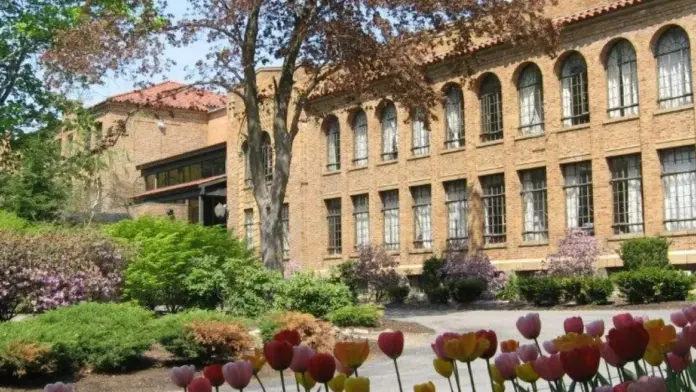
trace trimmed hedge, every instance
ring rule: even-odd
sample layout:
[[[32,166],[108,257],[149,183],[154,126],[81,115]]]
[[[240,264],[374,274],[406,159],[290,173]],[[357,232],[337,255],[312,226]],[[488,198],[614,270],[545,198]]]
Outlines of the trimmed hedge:
[[[302,312],[311,314],[316,317],[323,317],[332,311],[352,304],[352,296],[350,290],[343,283],[333,283],[328,280],[306,273],[298,273],[288,280],[284,281],[279,290],[275,298],[275,309],[281,310]]]
[[[619,253],[624,265],[627,270],[634,270],[646,267],[652,267],[671,268],[668,257],[669,243],[665,238],[637,238],[628,240],[622,243],[621,248]]]
[[[572,301],[580,305],[592,303],[597,304],[607,304],[609,298],[612,294],[614,290],[614,285],[612,280],[608,278],[596,277],[571,277],[562,280],[563,292],[564,299],[567,301]]]
[[[526,301],[532,303],[537,306],[554,306],[560,303],[563,292],[563,286],[559,278],[550,276],[532,276],[532,277],[519,278],[519,286],[520,296]]]
[[[402,304],[404,303],[410,292],[410,287],[406,285],[401,285],[389,289],[388,291],[390,299],[393,303]]]
[[[462,278],[460,279],[453,279],[448,282],[451,297],[457,302],[463,304],[472,302],[478,300],[485,291],[486,291],[487,285],[486,281],[480,278]]]
[[[620,272],[614,275],[613,279],[617,286],[622,296],[630,303],[635,304],[655,302],[674,301],[681,301],[686,300],[689,292],[693,286],[694,282],[694,278],[678,270],[655,268],[647,268]]]
[[[354,306],[348,306],[335,310],[327,315],[327,319],[335,325],[343,327],[355,326],[370,327],[376,327],[382,317],[382,313],[380,309],[373,305],[356,305]]]

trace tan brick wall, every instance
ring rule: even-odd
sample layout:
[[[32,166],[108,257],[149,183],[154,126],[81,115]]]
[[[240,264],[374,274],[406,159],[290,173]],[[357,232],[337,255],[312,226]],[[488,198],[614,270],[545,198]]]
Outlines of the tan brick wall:
[[[167,217],[169,210],[173,212],[174,219],[179,220],[188,221],[188,204],[160,203],[142,203],[132,207],[131,213],[134,218],[144,216]]]

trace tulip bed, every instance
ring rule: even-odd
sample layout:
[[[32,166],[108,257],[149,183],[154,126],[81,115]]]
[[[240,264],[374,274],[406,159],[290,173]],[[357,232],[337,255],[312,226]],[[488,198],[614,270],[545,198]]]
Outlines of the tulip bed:
[[[495,331],[485,330],[460,334],[452,332],[439,335],[431,345],[434,353],[433,366],[436,373],[448,380],[450,392],[465,390],[464,378],[469,378],[472,392],[476,391],[471,364],[476,361],[485,361],[488,366],[488,382],[492,392],[511,390],[517,392],[536,392],[542,384],[553,392],[669,392],[692,391],[696,389],[696,366],[690,354],[692,347],[696,347],[696,305],[671,315],[671,321],[635,317],[627,313],[615,315],[612,328],[606,333],[602,319],[585,324],[579,316],[566,319],[563,326],[565,334],[549,341],[539,342],[542,324],[538,313],[531,313],[518,319],[515,327],[527,343],[514,340],[498,342]],[[283,391],[299,391],[370,392],[370,380],[358,374],[371,351],[368,341],[345,341],[336,343],[332,353],[318,353],[303,343],[297,330],[282,330],[259,349],[235,362],[204,367],[201,377],[196,377],[196,369],[192,366],[175,367],[170,370],[171,381],[186,392],[211,392],[226,383],[241,392],[254,380],[266,391],[258,372],[266,365],[278,372]],[[404,334],[399,331],[386,331],[379,335],[377,344],[382,353],[393,361],[395,378],[400,392],[404,391],[397,362],[404,350]],[[435,387],[432,382],[412,386],[414,392],[435,392]],[[73,391],[70,385],[55,384],[46,387],[46,392]],[[294,380],[285,380],[284,373],[289,368],[295,375]]]

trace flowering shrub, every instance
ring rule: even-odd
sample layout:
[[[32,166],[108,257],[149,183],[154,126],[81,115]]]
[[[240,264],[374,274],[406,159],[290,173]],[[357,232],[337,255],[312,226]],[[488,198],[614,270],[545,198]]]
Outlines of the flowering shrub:
[[[402,283],[403,278],[396,269],[399,264],[395,257],[389,254],[381,247],[366,246],[359,249],[358,259],[346,262],[339,265],[333,272],[334,275],[333,280],[337,281],[346,285],[350,290],[356,301],[360,291],[364,291],[370,299],[376,302],[380,302],[388,298],[389,291]]]
[[[447,253],[445,264],[443,267],[444,274],[447,280],[462,279],[480,279],[486,283],[485,296],[492,299],[500,290],[502,290],[507,282],[507,276],[503,273],[498,273],[487,255],[483,253],[468,255],[465,252],[451,251]]]
[[[566,237],[559,242],[558,251],[554,254],[550,255],[546,261],[549,274],[560,276],[592,276],[595,272],[595,263],[601,252],[601,248],[596,237],[581,229],[570,229]]]

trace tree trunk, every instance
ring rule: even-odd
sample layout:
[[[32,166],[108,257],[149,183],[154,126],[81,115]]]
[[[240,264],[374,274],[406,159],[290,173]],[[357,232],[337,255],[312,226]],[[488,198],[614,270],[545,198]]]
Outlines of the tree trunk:
[[[260,250],[262,259],[266,267],[272,269],[282,271],[283,267],[282,262],[283,258],[281,213],[283,202],[273,202],[267,197],[261,199],[257,199],[257,204],[259,208],[260,222]]]

